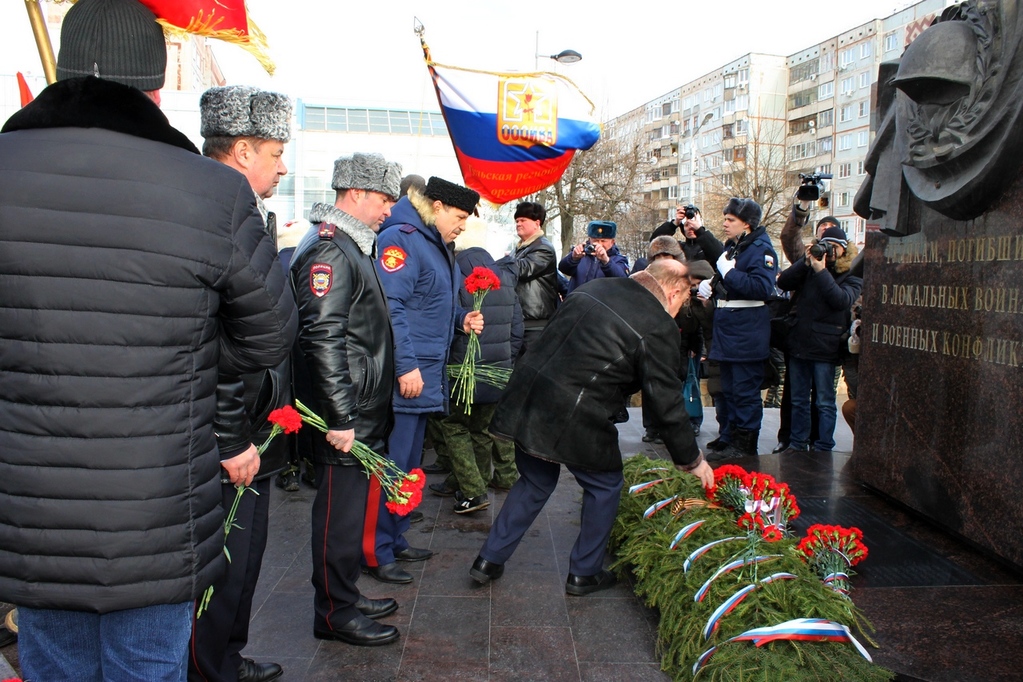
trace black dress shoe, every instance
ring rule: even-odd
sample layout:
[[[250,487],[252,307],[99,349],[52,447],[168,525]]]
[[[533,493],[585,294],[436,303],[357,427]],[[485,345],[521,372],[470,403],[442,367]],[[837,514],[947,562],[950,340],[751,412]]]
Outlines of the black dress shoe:
[[[722,440],[720,437],[708,442],[706,446],[708,449],[716,452],[721,451],[727,448],[729,444]]]
[[[433,494],[443,497],[450,497],[456,494],[457,490],[448,486],[445,481],[440,483],[430,484],[428,487]]]
[[[314,629],[314,636],[318,639],[336,640],[359,646],[374,646],[385,645],[395,641],[399,638],[399,632],[394,626],[377,623],[364,615],[360,614],[342,626],[329,630]]]
[[[394,556],[397,561],[414,562],[422,561],[432,557],[434,553],[430,550],[421,548],[410,547],[409,546],[399,552],[395,552]]]
[[[407,584],[413,582],[413,576],[393,562],[385,565],[374,567],[365,567],[365,572],[381,582],[396,584]]]
[[[504,565],[488,561],[478,555],[469,572],[470,576],[477,582],[481,584],[486,584],[491,580],[495,580],[499,578],[503,575]]]
[[[436,463],[424,466],[423,465],[422,470],[427,474],[435,474],[450,473],[448,468],[438,465]]]
[[[597,575],[589,576],[579,576],[569,573],[566,584],[566,593],[570,595],[581,596],[595,592],[611,588],[617,583],[617,579],[613,573],[606,569]]]
[[[779,442],[772,451],[772,454],[777,454],[781,453],[789,448],[789,442]]]
[[[385,617],[393,613],[397,610],[398,606],[397,602],[393,598],[373,599],[361,595],[354,606],[366,617],[372,619],[377,619]]]
[[[415,524],[423,521],[425,517],[422,512],[416,511],[412,511],[408,516],[410,524]]]
[[[281,666],[275,663],[256,663],[251,659],[243,658],[238,670],[238,682],[267,682],[280,678],[283,674],[283,670]]]

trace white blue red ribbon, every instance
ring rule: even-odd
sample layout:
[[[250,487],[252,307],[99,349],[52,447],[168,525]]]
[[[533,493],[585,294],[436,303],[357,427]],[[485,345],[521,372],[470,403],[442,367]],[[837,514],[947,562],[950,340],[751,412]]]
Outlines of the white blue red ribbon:
[[[772,626],[752,629],[727,640],[723,644],[735,641],[751,641],[758,647],[773,641],[783,640],[796,641],[821,641],[848,642],[854,645],[857,650],[867,661],[872,663],[872,659],[867,651],[852,635],[848,627],[839,623],[822,619],[798,618]],[[699,656],[693,667],[694,676],[719,647],[712,647]]]
[[[660,501],[659,501],[648,507],[643,516],[648,519],[659,510],[673,503],[678,498],[678,494],[671,497]]]
[[[629,494],[636,494],[643,491],[648,489],[664,481],[663,477],[661,479],[656,479],[656,480],[638,484],[633,485],[629,489]]]
[[[760,580],[758,584],[751,584],[739,590],[724,602],[711,614],[705,627],[703,633],[705,640],[709,638],[714,631],[718,628],[720,618],[729,613],[747,596],[756,589],[762,585],[768,584],[777,580],[783,580],[794,579],[798,576],[787,572],[780,572],[771,575]]]
[[[713,541],[708,543],[692,552],[683,564],[683,571],[687,572],[693,563],[711,549],[716,546],[728,542],[738,540],[746,540],[746,536],[732,536]]]
[[[763,555],[745,559],[738,559],[722,566],[711,576],[697,592],[694,596],[694,601],[701,602],[706,595],[711,585],[717,578],[738,568],[748,565],[758,564],[784,556],[782,555]]]
[[[704,524],[705,520],[698,520],[687,525],[678,532],[669,546],[669,550],[674,550],[680,541],[686,538],[701,526]]]

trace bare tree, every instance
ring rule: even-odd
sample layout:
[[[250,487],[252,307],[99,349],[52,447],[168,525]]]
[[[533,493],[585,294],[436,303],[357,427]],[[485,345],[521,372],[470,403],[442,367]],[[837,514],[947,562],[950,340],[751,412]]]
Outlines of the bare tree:
[[[792,190],[787,181],[784,139],[786,122],[781,119],[762,117],[752,117],[747,120],[747,128],[743,134],[736,134],[731,161],[726,161],[709,171],[709,177],[703,178],[704,216],[718,216],[730,197],[752,198],[761,206],[763,212],[762,223],[771,237],[777,239],[790,210],[789,200]]]
[[[643,228],[647,232],[642,238],[642,253],[646,251],[646,239],[649,234],[649,212],[641,203],[640,178],[645,157],[634,137],[602,136],[601,140],[589,150],[577,153],[562,178],[552,186],[534,195],[531,200],[543,203],[548,210],[548,220],[560,219],[561,231],[560,239],[562,254],[567,253],[583,237],[585,224],[592,220],[614,220],[619,226],[617,239],[623,252],[636,254],[634,242]]]

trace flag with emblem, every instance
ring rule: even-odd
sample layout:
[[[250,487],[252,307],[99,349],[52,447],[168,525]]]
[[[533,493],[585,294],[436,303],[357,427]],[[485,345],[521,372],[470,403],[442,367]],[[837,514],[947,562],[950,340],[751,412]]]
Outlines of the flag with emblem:
[[[482,198],[499,205],[532,194],[553,184],[563,175],[577,150],[587,150],[596,143],[600,134],[593,103],[567,78],[555,73],[498,73],[441,65],[434,62],[424,40],[423,50],[465,184],[480,193]]]
[[[139,0],[150,9],[167,32],[174,34],[191,34],[214,38],[235,44],[253,54],[271,76],[276,68],[269,54],[266,36],[251,20],[244,0]]]

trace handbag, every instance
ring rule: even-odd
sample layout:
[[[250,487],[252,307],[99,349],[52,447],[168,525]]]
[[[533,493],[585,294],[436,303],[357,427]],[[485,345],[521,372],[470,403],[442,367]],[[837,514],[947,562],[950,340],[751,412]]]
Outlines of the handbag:
[[[683,397],[687,413],[689,414],[690,418],[703,418],[703,407],[699,379],[699,365],[694,358],[690,358],[688,362],[688,373],[683,388]]]

